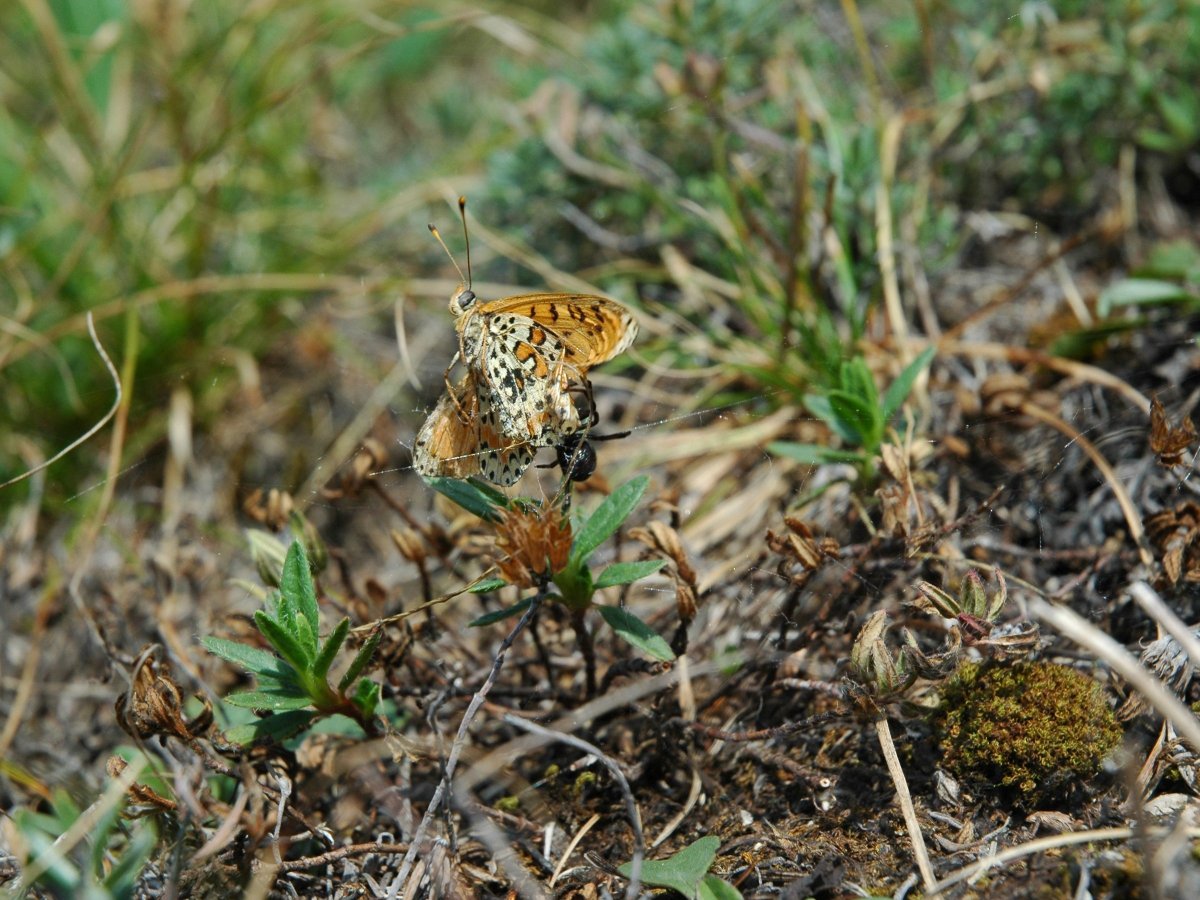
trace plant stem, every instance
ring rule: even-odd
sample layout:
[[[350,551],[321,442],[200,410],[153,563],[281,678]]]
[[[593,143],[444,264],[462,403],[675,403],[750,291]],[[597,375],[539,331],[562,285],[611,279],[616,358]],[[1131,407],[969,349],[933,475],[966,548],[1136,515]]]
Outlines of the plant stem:
[[[881,715],[876,720],[875,724],[878,737],[897,795],[897,800],[902,810],[907,826],[915,857],[927,894],[932,892],[936,882],[905,776],[896,751],[886,716]]]
[[[596,679],[596,662],[592,636],[586,622],[586,609],[572,610],[572,623],[576,633],[578,645],[585,662],[586,692],[586,698],[590,700],[595,697],[597,688]]]

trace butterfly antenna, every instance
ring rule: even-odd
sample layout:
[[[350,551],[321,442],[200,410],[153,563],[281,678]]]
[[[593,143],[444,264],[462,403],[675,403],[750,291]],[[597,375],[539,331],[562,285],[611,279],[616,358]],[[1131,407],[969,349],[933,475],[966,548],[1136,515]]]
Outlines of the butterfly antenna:
[[[471,257],[469,235],[465,213],[466,201],[465,195],[458,198],[458,203],[464,234],[464,239],[466,248],[467,268],[467,288],[471,289],[472,270],[471,267]]]
[[[463,282],[469,287],[469,279],[463,273],[457,262],[442,237],[436,226],[430,223],[427,227],[446,253],[447,254]]]

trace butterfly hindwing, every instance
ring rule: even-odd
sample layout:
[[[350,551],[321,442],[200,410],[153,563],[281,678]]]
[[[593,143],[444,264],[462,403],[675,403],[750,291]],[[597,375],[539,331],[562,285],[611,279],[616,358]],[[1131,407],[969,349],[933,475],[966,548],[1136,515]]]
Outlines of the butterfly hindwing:
[[[507,486],[514,484],[533,460],[536,448],[528,442],[515,442],[503,436],[498,429],[496,411],[489,392],[479,390],[474,377],[469,371],[450,392],[444,394],[419,431],[413,446],[414,467],[418,473],[427,477],[445,477],[464,478],[480,475],[496,484]]]

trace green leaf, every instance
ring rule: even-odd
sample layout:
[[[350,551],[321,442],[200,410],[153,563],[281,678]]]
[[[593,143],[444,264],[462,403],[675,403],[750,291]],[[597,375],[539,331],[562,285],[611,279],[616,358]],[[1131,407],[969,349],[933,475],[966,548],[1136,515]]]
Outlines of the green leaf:
[[[313,700],[306,694],[283,694],[259,690],[235,691],[224,698],[225,702],[233,706],[251,709],[276,710],[287,710],[302,709],[313,705]]]
[[[1155,97],[1160,112],[1167,127],[1176,138],[1182,147],[1194,141],[1197,136],[1197,122],[1200,112],[1195,97],[1191,92],[1174,95],[1160,91]]]
[[[1150,150],[1162,153],[1169,154],[1177,150],[1179,145],[1178,138],[1157,129],[1147,128],[1140,128],[1135,131],[1136,141],[1144,147]]]
[[[776,454],[809,465],[817,465],[833,463],[858,463],[862,458],[862,454],[857,451],[839,450],[815,444],[786,442],[772,442],[767,445],[768,451]]]
[[[342,645],[348,633],[350,625],[349,619],[344,617],[335,628],[322,647],[313,665],[313,673],[316,677],[324,679],[327,675],[330,667],[338,651]]]
[[[468,627],[480,627],[492,624],[522,614],[531,604],[534,598],[530,597],[519,601],[514,605],[487,613],[468,623]]]
[[[851,443],[861,446],[865,449],[872,450],[878,445],[883,425],[878,407],[869,406],[862,398],[844,391],[835,390],[828,392],[827,396],[834,415],[840,424],[839,433],[854,435]]]
[[[1143,317],[1124,317],[1117,319],[1107,319],[1092,327],[1073,330],[1059,335],[1052,340],[1047,350],[1053,356],[1075,359],[1084,359],[1101,345],[1115,335],[1137,331],[1145,327],[1147,320]]]
[[[307,673],[311,666],[311,658],[307,655],[303,646],[277,621],[269,616],[261,610],[257,610],[254,614],[256,625],[279,654],[300,673]]]
[[[280,592],[294,607],[306,621],[308,626],[308,639],[312,642],[305,645],[309,658],[315,658],[317,654],[316,636],[320,627],[318,606],[315,586],[304,547],[300,541],[294,540],[289,547],[285,560],[280,581]]]
[[[890,421],[894,414],[909,395],[916,379],[932,360],[935,353],[935,346],[930,346],[911,362],[897,377],[889,387],[883,399],[882,406],[882,419],[885,424]]]
[[[506,586],[508,583],[502,578],[492,578],[479,582],[468,589],[469,593],[479,594],[494,591]]]
[[[359,676],[369,663],[383,636],[383,628],[377,628],[366,639],[349,667],[340,680],[338,686],[339,693],[344,693],[351,683]]]
[[[878,407],[878,395],[873,376],[864,359],[860,355],[844,362],[840,371],[840,383],[843,391],[856,399],[864,406],[872,409]]]
[[[294,626],[291,632],[297,643],[303,650],[306,656],[310,661],[310,665],[314,664],[319,653],[319,640],[317,634],[312,628],[308,619],[303,615],[297,615],[292,620]]]
[[[357,684],[353,698],[353,702],[362,712],[364,716],[369,717],[374,716],[380,696],[380,685],[365,678]]]
[[[830,401],[826,395],[809,394],[804,396],[804,402],[807,409],[815,416],[827,424],[841,439],[847,443],[856,445],[860,443],[860,436],[858,432],[848,427],[834,410]]]
[[[1119,281],[1109,286],[1101,293],[1098,303],[1098,313],[1102,316],[1107,316],[1115,307],[1167,303],[1189,298],[1190,294],[1176,283],[1154,279],[1131,278]]]
[[[645,885],[670,888],[689,898],[697,897],[702,883],[711,867],[721,843],[718,837],[710,835],[699,839],[665,860],[644,860],[641,870],[641,880]],[[632,864],[626,863],[618,867],[618,871],[628,879],[632,873]]]
[[[425,478],[428,485],[464,509],[487,521],[493,522],[498,520],[496,508],[503,507],[507,504],[495,503],[493,492],[483,490],[479,482],[462,480],[445,477]]]
[[[1133,273],[1139,277],[1184,280],[1196,280],[1200,275],[1200,248],[1191,240],[1182,239],[1158,244],[1150,251],[1147,261]]]
[[[576,534],[570,555],[569,566],[582,564],[594,550],[618,529],[636,506],[646,489],[649,480],[648,476],[640,476],[616,488],[598,507]]]
[[[201,643],[209,652],[254,674],[278,677],[284,677],[288,671],[286,663],[273,653],[253,646],[215,637],[206,636],[201,638]]]
[[[615,563],[604,570],[595,580],[593,588],[597,589],[630,583],[653,574],[661,569],[668,562],[662,558],[657,560]]]
[[[715,875],[709,874],[702,880],[698,896],[700,900],[743,900],[741,893],[732,885]]]
[[[318,714],[315,710],[295,710],[276,714],[230,729],[226,734],[227,739],[234,743],[245,745],[260,741],[270,740],[277,742],[283,741],[297,734],[309,725]]]
[[[597,605],[596,609],[609,626],[621,637],[629,643],[649,656],[668,663],[676,658],[668,643],[641,620],[624,608],[609,606]]]

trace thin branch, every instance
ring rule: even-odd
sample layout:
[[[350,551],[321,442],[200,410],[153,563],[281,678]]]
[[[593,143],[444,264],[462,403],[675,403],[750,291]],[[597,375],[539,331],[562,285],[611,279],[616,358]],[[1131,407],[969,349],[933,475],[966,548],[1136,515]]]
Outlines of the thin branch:
[[[393,881],[387,897],[394,900],[410,874],[418,852],[428,831],[449,791],[458,761],[466,742],[467,733],[476,715],[494,684],[508,651],[517,637],[526,627],[540,606],[545,592],[539,592],[533,599],[521,618],[500,645],[486,680],[474,695],[463,717],[448,756],[442,778],[411,841],[399,872]]]
[[[1136,581],[1129,586],[1128,592],[1148,616],[1174,639],[1186,653],[1194,667],[1200,668],[1200,641],[1193,632],[1164,602],[1158,594],[1144,581]]]
[[[1134,829],[1130,827],[1114,827],[1110,828],[1051,835],[1009,848],[997,854],[980,859],[952,874],[934,885],[930,895],[941,893],[953,885],[979,877],[990,869],[1015,859],[1061,847],[1094,842],[1128,840],[1134,835]],[[1153,828],[1140,833],[1156,837],[1168,834],[1167,828]],[[1200,837],[1200,829],[1188,829],[1189,838]]]
[[[387,854],[397,854],[408,850],[410,845],[402,844],[388,844],[377,842],[371,842],[345,846],[319,855],[284,862],[279,865],[279,871],[284,872],[320,867],[332,863],[350,856],[366,855],[374,853]]]
[[[934,875],[906,778],[897,753],[886,716],[881,716],[875,720],[876,731],[897,795],[897,799],[904,816],[917,865],[927,893],[932,893],[937,882]]]

